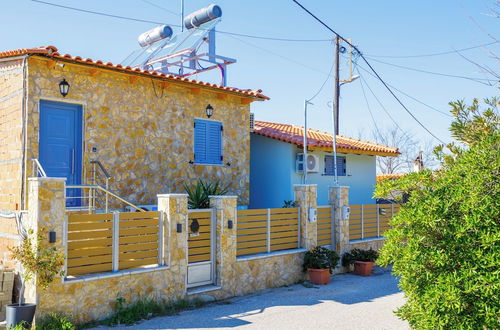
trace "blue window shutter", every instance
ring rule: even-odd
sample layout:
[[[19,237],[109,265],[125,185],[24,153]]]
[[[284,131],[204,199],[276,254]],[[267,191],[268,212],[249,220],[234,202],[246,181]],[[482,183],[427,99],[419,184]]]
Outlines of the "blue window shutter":
[[[325,161],[324,175],[334,175],[334,171],[333,156],[329,155],[325,155],[324,161]]]
[[[334,170],[334,159],[332,155],[325,155],[324,161],[325,161],[324,175],[335,175]],[[340,176],[346,176],[346,157],[344,156],[337,156],[337,175]]]
[[[207,125],[205,121],[195,120],[194,135],[194,145],[195,163],[207,163],[207,146],[206,142],[207,138],[206,129],[207,131]]]
[[[219,122],[207,122],[207,163],[212,164],[222,164],[222,140],[221,142],[222,134],[222,124]]]
[[[204,164],[222,164],[222,124],[219,122],[200,120],[195,120],[194,125],[194,143],[195,163]]]

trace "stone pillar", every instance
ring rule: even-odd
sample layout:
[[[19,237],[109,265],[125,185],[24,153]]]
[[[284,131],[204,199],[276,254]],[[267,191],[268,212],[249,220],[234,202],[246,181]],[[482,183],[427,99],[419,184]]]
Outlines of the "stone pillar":
[[[340,256],[349,249],[349,219],[342,219],[342,210],[344,206],[349,206],[349,200],[348,196],[349,192],[349,187],[345,186],[339,186],[337,187],[329,187],[329,205],[331,205],[333,209],[334,218],[335,238],[335,248]]]
[[[301,247],[309,250],[317,246],[317,222],[312,222],[312,223],[308,221],[308,214],[310,208],[317,208],[317,184],[306,184],[304,185],[294,185],[294,199],[298,207],[300,207],[300,223],[301,243]]]
[[[28,179],[28,216],[25,224],[26,230],[32,229],[34,235],[38,235],[38,233],[45,232],[47,241],[49,240],[49,231],[54,231],[56,234],[56,242],[50,245],[65,251],[63,240],[64,230],[67,220],[65,201],[65,178],[40,178],[36,177]],[[25,302],[36,302],[38,306],[37,311],[37,315],[43,312],[43,297],[39,298],[43,295],[43,291],[37,290],[35,281],[31,283],[26,283],[25,298]],[[55,278],[55,283],[60,280]]]
[[[237,223],[237,196],[210,196],[210,207],[215,209],[216,215],[216,276],[217,284],[222,287],[222,291],[232,294],[236,291],[236,284],[234,270],[233,266],[236,262]],[[228,228],[230,220],[232,223],[232,228]]]
[[[174,293],[178,300],[186,295],[187,269],[188,237],[187,219],[188,221],[188,211],[187,204],[188,198],[187,194],[161,194],[157,195],[158,201],[158,211],[163,215],[164,233],[164,263],[170,267],[171,271],[170,273],[172,286],[176,288]],[[172,292],[163,292],[164,298],[170,299]],[[179,224],[181,227],[181,233],[176,232]]]

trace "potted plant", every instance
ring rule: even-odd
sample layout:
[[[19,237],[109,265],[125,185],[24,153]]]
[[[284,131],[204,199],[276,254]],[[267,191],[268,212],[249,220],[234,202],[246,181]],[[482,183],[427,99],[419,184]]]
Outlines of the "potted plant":
[[[378,257],[378,252],[370,248],[369,250],[358,249],[354,249],[349,252],[345,253],[342,258],[342,265],[346,267],[350,265],[354,264],[354,272],[359,275],[364,276],[370,276],[372,273],[373,264]]]
[[[33,230],[29,230],[27,237],[24,237],[20,245],[9,249],[13,259],[19,262],[21,266],[21,270],[20,274],[22,279],[19,294],[19,302],[14,304],[10,304],[6,306],[6,318],[7,328],[11,327],[15,327],[20,324],[26,328],[30,329],[36,309],[36,304],[32,303],[24,303],[24,292],[27,281],[36,280],[36,286],[45,290],[57,275],[64,276],[64,270],[62,269],[65,259],[64,253],[60,251],[55,247],[49,245],[47,231],[42,230],[35,236]]]
[[[336,252],[321,246],[318,246],[313,249],[305,253],[303,265],[303,270],[307,271],[310,279],[313,284],[328,284],[330,279],[330,274],[332,274],[334,269],[337,265],[339,260],[339,256]]]
[[[210,207],[210,196],[219,195],[225,195],[229,189],[228,185],[222,185],[219,181],[213,182],[206,182],[202,180],[198,180],[195,186],[191,186],[184,184],[185,191],[188,195],[188,208],[193,209],[204,209]]]

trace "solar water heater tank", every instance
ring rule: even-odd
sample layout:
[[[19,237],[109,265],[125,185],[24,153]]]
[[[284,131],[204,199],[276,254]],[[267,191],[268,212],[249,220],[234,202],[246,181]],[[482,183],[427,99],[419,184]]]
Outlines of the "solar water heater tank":
[[[188,29],[196,28],[202,24],[221,17],[222,13],[221,9],[218,5],[212,4],[207,7],[198,10],[188,15],[184,19],[184,26]]]
[[[160,40],[171,37],[173,33],[173,31],[171,27],[167,25],[162,25],[154,28],[139,35],[138,40],[139,43],[141,47],[146,47]]]

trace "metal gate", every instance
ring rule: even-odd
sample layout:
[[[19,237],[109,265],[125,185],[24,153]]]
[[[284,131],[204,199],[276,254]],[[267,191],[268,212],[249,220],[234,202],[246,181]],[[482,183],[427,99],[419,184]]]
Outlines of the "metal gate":
[[[192,287],[215,284],[215,240],[215,209],[193,209],[188,211],[188,259],[187,282],[187,288]]]

